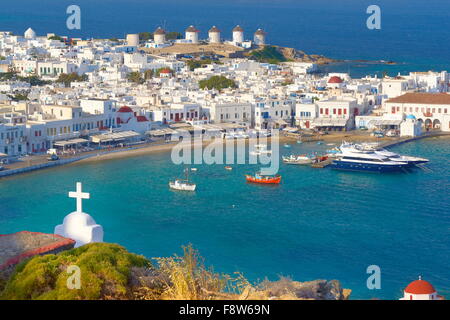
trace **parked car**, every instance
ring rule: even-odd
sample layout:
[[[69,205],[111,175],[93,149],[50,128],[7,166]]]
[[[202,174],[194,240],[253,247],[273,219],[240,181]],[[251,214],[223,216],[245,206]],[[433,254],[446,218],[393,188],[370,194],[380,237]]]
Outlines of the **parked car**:
[[[55,161],[59,160],[59,158],[56,154],[52,154],[51,156],[46,159],[49,161]]]

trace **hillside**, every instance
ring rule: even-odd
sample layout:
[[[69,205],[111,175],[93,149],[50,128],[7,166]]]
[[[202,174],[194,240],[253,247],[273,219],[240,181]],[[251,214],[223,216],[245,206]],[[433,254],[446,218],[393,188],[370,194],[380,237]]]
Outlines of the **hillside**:
[[[215,273],[211,268],[205,267],[197,251],[190,246],[183,247],[183,256],[174,256],[166,258],[153,258],[153,263],[147,258],[128,252],[125,248],[115,244],[93,243],[57,254],[38,256],[23,262],[17,266],[12,276],[0,282],[0,300],[18,299],[23,300],[46,299],[69,300],[125,299],[148,300],[171,300],[175,299],[206,300],[250,299],[255,300],[277,299],[282,300],[347,300],[351,290],[342,289],[338,280],[319,280],[302,283],[285,278],[272,282],[267,280],[257,284],[252,284],[239,273],[232,275]],[[67,272],[67,268],[74,265],[79,267],[81,276],[79,289],[69,289],[68,284],[74,276]]]

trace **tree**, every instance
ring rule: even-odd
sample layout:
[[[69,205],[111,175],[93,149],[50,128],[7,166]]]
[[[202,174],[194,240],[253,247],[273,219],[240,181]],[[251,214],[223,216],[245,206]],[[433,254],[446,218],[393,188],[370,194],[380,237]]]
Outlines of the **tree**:
[[[9,95],[9,96],[12,100],[17,102],[21,101],[28,100],[28,94],[23,94],[19,93],[17,94],[13,95],[15,96]]]
[[[144,79],[146,80],[151,79],[154,75],[154,71],[151,69],[147,70],[144,73]]]
[[[142,32],[140,33],[139,34],[139,39],[142,41],[146,41],[150,40],[154,38],[153,33],[149,32]]]
[[[85,75],[81,75],[81,76],[74,72],[69,74],[62,73],[56,81],[56,82],[61,83],[65,83],[63,84],[67,87],[69,87],[72,82],[82,81],[86,81],[88,80],[88,76],[84,74]]]
[[[169,32],[167,33],[166,34],[166,38],[167,40],[171,40],[182,39],[183,37],[182,33],[178,32]]]
[[[141,84],[145,82],[145,80],[143,78],[141,73],[139,72],[130,72],[129,74],[128,72],[127,78],[128,80],[137,84]]]
[[[63,41],[63,40],[60,36],[56,35],[50,37],[47,39],[52,40],[56,40]]]
[[[210,89],[214,89],[221,90],[225,88],[236,88],[237,86],[235,82],[234,81],[223,76],[213,76],[207,80],[203,80],[199,81],[199,85],[201,89],[206,89],[204,88]]]

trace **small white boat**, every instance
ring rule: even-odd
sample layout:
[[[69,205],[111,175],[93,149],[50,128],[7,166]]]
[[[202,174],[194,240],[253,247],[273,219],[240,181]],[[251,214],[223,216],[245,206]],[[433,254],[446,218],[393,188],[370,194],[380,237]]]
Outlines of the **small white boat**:
[[[196,187],[196,184],[190,183],[188,177],[188,172],[190,172],[186,169],[185,168],[186,179],[177,179],[174,181],[169,181],[169,188],[174,190],[187,191],[195,191]]]
[[[284,147],[287,148],[291,148],[291,145],[287,144],[284,144]]]
[[[191,168],[191,171],[196,172],[197,170],[197,168]]]
[[[282,158],[284,163],[289,164],[303,165],[310,164],[313,162],[313,159],[305,155],[301,155],[297,156],[293,155],[288,156],[290,157],[283,156]]]

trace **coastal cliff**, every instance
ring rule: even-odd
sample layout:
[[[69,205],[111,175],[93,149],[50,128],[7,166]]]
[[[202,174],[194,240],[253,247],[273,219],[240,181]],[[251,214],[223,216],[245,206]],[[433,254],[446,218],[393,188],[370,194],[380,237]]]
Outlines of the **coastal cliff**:
[[[87,300],[106,299],[163,300],[228,300],[232,299],[253,300],[347,300],[351,290],[343,289],[337,280],[320,280],[305,282],[300,282],[285,278],[275,281],[266,280],[257,284],[251,284],[239,273],[232,275],[215,273],[212,269],[205,267],[197,251],[190,246],[183,247],[184,255],[165,258],[152,258],[153,262],[143,256],[128,252],[125,248],[115,244],[94,243],[59,253],[33,257],[16,266],[14,273],[0,281],[0,299],[19,299],[23,300],[40,299]],[[77,266],[80,271],[80,289],[69,289],[68,284],[74,275],[67,271],[69,266]]]
[[[272,63],[285,62],[289,61],[314,63],[323,65],[339,61],[321,55],[313,54],[307,54],[303,51],[294,48],[284,47],[273,45],[268,45],[266,46],[261,46],[248,52],[248,56],[260,62],[267,62]]]

